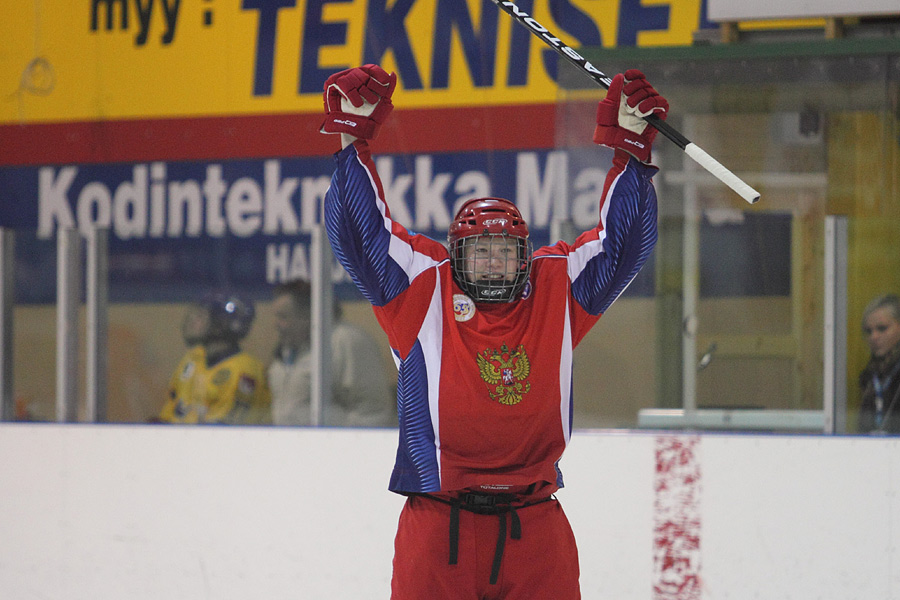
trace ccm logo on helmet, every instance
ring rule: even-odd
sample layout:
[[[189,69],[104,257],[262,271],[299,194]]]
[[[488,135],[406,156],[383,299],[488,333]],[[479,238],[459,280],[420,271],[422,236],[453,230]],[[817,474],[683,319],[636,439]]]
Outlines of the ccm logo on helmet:
[[[482,223],[487,226],[496,225],[504,226],[508,223],[507,219],[501,218],[497,218],[493,219],[487,219]]]

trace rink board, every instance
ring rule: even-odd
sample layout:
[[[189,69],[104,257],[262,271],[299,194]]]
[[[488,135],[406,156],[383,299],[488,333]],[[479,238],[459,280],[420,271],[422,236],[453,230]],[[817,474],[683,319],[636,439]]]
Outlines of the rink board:
[[[393,536],[403,499],[385,490],[396,447],[396,430],[354,430],[26,424],[0,424],[0,588],[8,598],[29,599],[290,598],[388,598]],[[584,598],[652,599],[812,598],[840,600],[900,597],[900,569],[896,569],[900,523],[900,500],[897,496],[900,441],[889,438],[604,432],[576,432],[561,464],[567,487],[557,494],[571,521],[579,544]]]

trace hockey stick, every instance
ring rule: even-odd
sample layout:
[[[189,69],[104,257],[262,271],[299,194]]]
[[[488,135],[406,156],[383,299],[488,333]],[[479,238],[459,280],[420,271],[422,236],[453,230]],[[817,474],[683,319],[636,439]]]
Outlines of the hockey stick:
[[[681,148],[685,153],[751,204],[759,200],[760,194],[711,156],[655,114],[650,114],[644,118],[648,123]],[[510,15],[572,64],[578,67],[596,82],[606,89],[611,85],[611,78],[599,70],[572,48],[568,46],[528,14],[520,9],[514,2],[507,0],[492,0],[499,8]]]

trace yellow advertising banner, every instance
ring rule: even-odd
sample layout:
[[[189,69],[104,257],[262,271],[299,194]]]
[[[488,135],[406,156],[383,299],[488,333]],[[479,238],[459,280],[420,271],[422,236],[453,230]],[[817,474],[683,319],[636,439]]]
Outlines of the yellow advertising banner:
[[[0,27],[0,124],[312,112],[321,110],[321,87],[329,73],[373,61],[400,75],[395,103],[409,108],[553,102],[557,98],[556,59],[553,52],[486,0],[44,0],[38,4],[5,2]],[[691,44],[693,33],[704,23],[702,0],[521,0],[519,5],[571,47],[658,46]]]

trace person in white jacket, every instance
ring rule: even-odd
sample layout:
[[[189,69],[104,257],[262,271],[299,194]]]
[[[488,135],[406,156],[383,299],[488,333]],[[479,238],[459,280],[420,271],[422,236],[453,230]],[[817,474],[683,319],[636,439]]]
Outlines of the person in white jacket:
[[[335,299],[335,310],[331,340],[331,364],[332,394],[331,403],[323,407],[323,424],[330,426],[367,427],[396,426],[396,418],[388,378],[377,342],[364,329],[342,320],[340,304]],[[311,411],[310,407],[312,362],[310,347],[311,331],[311,286],[306,280],[295,280],[275,286],[273,304],[278,342],[267,374],[272,396],[272,421],[274,425],[311,425]]]

